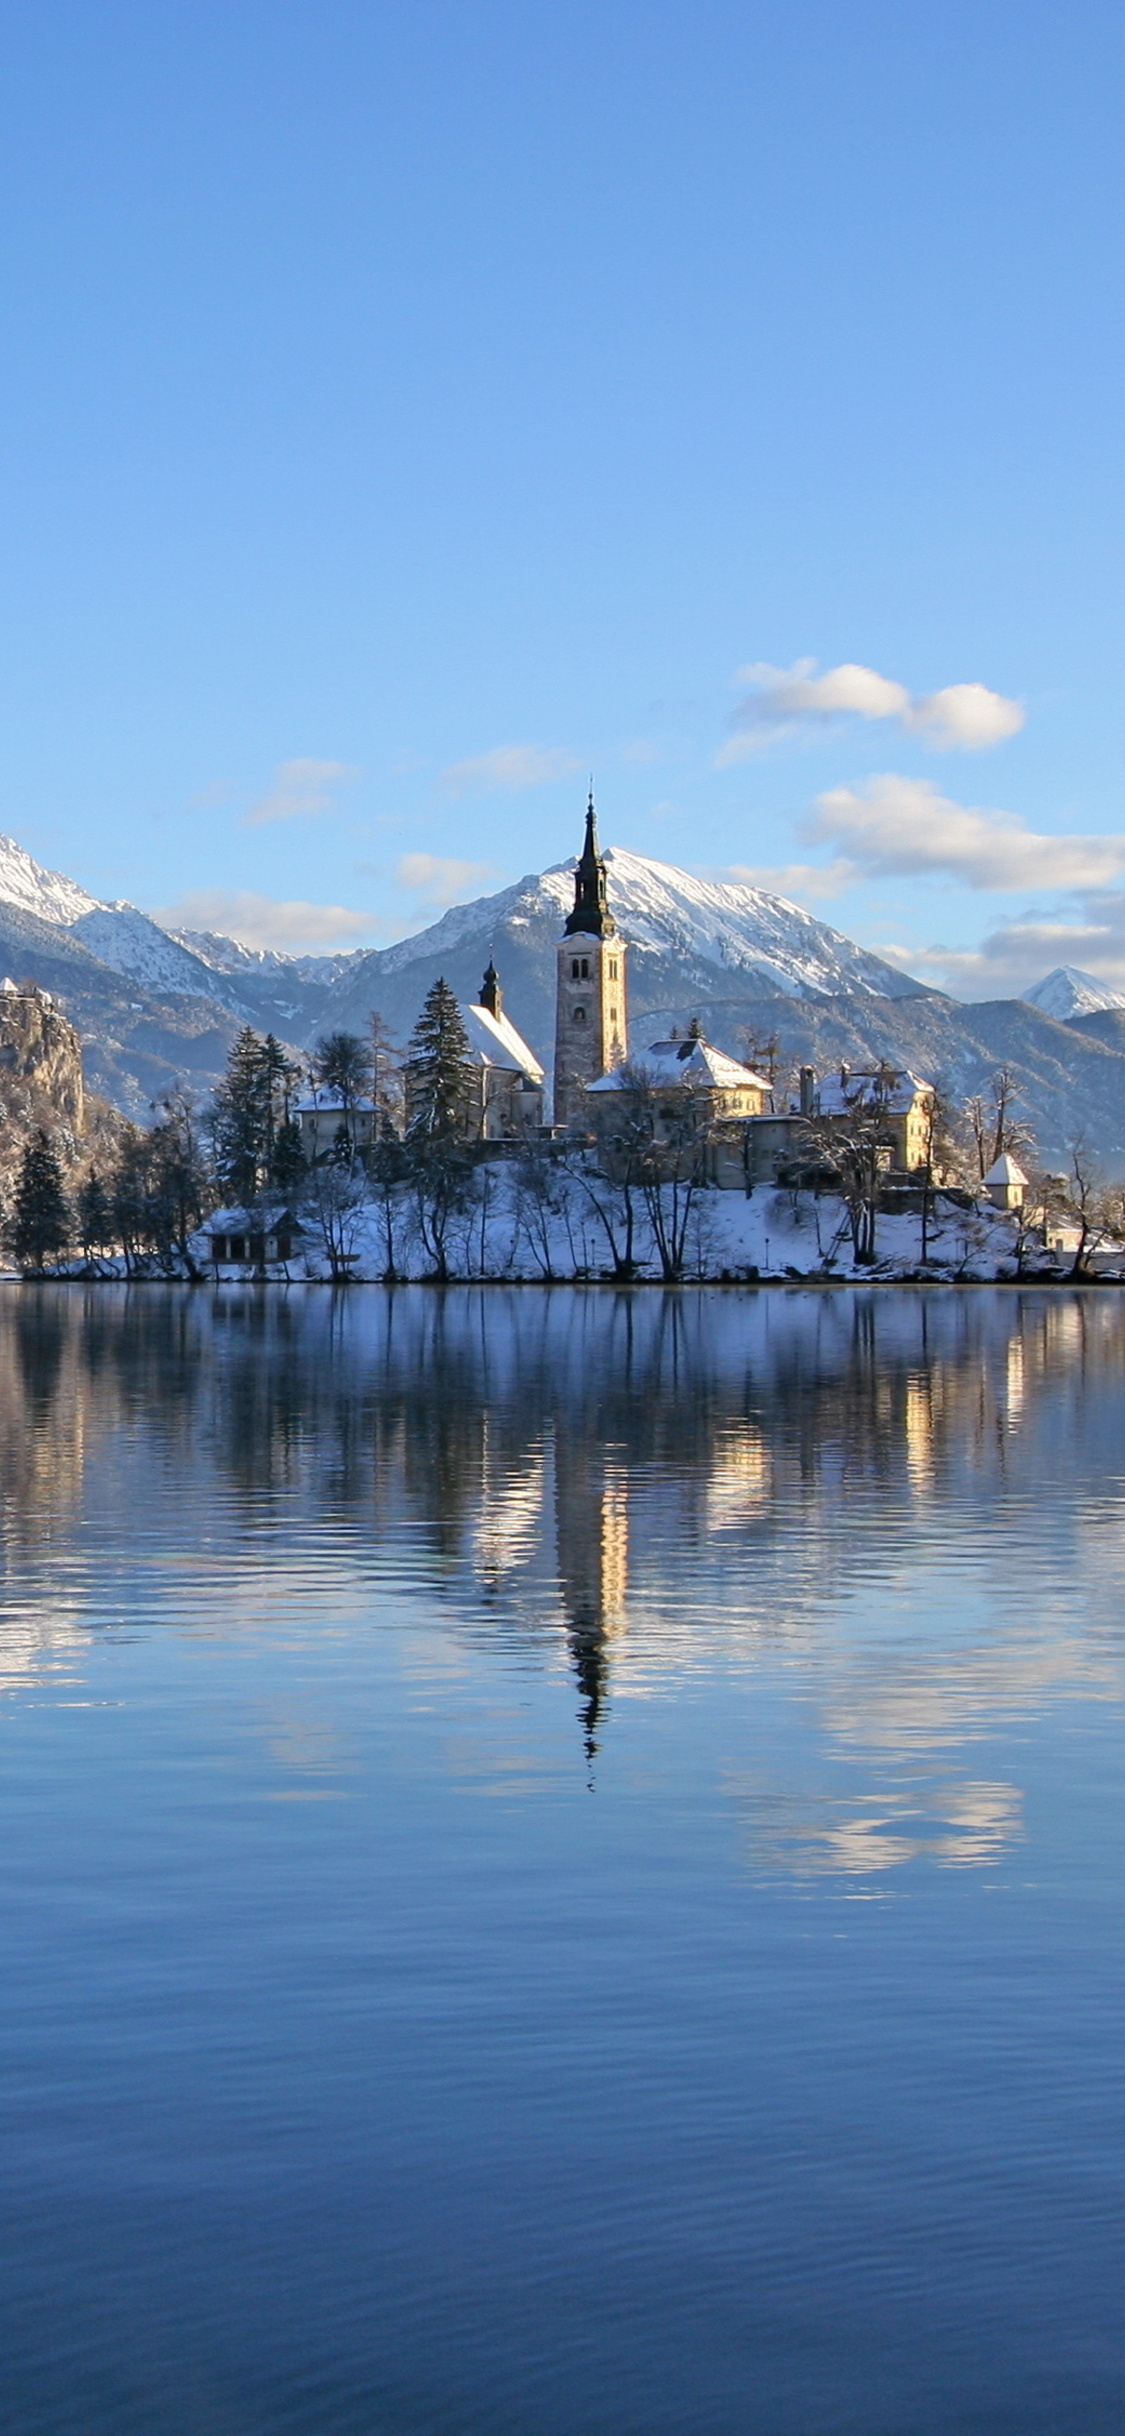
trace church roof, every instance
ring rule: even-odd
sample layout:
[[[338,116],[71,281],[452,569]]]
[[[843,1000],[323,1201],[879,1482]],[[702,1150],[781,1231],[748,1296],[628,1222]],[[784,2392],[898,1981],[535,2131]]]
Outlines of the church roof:
[[[905,1113],[911,1108],[919,1095],[932,1089],[929,1084],[909,1071],[900,1071],[890,1078],[876,1070],[855,1069],[831,1074],[821,1079],[815,1088],[819,1114],[826,1116],[848,1115],[860,1110],[877,1107],[891,1114]]]
[[[636,1059],[607,1073],[588,1087],[591,1092],[618,1091],[635,1087],[638,1078],[654,1087],[686,1084],[697,1089],[758,1089],[767,1093],[771,1087],[766,1079],[744,1064],[718,1050],[698,1034],[654,1043]]]
[[[505,1013],[494,1015],[487,1009],[475,1003],[461,1005],[460,1011],[469,1041],[469,1059],[472,1064],[520,1072],[538,1084],[544,1080],[544,1069]]]

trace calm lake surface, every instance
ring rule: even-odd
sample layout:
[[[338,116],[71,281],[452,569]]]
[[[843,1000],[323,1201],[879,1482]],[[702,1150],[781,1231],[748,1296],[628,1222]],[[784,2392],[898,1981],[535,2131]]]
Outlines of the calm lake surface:
[[[978,2436],[1119,2436],[1125,2421],[1125,2039],[1123,2035],[1125,1299],[1061,1291],[654,1292],[8,1289],[0,1300],[3,1561],[0,1833],[6,2254],[0,2306],[0,2425],[26,2436]]]

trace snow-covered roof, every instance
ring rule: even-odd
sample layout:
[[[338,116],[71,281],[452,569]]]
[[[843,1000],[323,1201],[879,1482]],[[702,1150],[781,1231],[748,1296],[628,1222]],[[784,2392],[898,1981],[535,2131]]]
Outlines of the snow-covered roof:
[[[701,1036],[654,1042],[641,1056],[605,1074],[588,1087],[590,1092],[621,1091],[635,1087],[638,1078],[654,1087],[682,1085],[699,1088],[771,1090],[768,1081],[753,1070],[716,1049]]]
[[[343,1116],[357,1112],[372,1112],[374,1104],[371,1099],[360,1094],[352,1094],[346,1105],[339,1092],[319,1087],[294,1103],[294,1110],[297,1115],[316,1113]]]
[[[1026,1185],[1029,1180],[1025,1173],[1010,1153],[1005,1152],[996,1159],[984,1178],[985,1184]]]
[[[890,1113],[906,1113],[920,1094],[928,1091],[933,1087],[909,1071],[897,1073],[892,1084],[880,1073],[868,1070],[852,1070],[844,1076],[838,1071],[821,1079],[816,1086],[820,1114],[827,1116],[845,1115],[876,1104]]]
[[[469,1059],[474,1065],[492,1067],[520,1072],[539,1085],[544,1080],[544,1069],[504,1012],[495,1015],[477,1003],[461,1004],[460,1010],[469,1040]]]

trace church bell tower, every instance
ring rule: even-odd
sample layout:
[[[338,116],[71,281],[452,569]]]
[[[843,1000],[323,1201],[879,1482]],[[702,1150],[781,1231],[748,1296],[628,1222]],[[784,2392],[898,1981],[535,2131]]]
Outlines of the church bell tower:
[[[554,1091],[554,1124],[584,1127],[583,1095],[585,1087],[622,1062],[627,1054],[626,997],[626,949],[608,907],[605,859],[599,849],[593,791],[588,800],[584,847],[575,872],[575,898],[558,951]]]

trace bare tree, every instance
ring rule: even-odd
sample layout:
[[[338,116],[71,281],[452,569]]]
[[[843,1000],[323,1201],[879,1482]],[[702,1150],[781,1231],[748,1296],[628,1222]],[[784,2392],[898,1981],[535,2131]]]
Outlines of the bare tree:
[[[348,1282],[352,1277],[365,1206],[365,1187],[362,1173],[342,1163],[330,1160],[313,1168],[309,1181],[308,1204],[312,1211],[333,1282]]]
[[[885,1094],[872,1096],[862,1086],[851,1094],[845,1093],[846,1113],[836,1116],[808,1116],[801,1129],[806,1145],[819,1167],[835,1177],[846,1210],[855,1261],[864,1266],[876,1258],[876,1237],[879,1197],[890,1155],[886,1125]]]
[[[987,1093],[974,1095],[965,1103],[964,1116],[971,1138],[977,1181],[982,1182],[995,1162],[1006,1153],[1014,1157],[1035,1152],[1035,1138],[1030,1124],[1015,1112],[1021,1095],[1010,1069],[1002,1067],[993,1074]]]
[[[1070,1160],[1067,1196],[1068,1207],[1078,1226],[1078,1240],[1069,1274],[1074,1281],[1088,1274],[1088,1260],[1092,1251],[1098,1247],[1106,1230],[1104,1202],[1106,1188],[1104,1175],[1083,1136],[1069,1145]]]
[[[706,1181],[707,1117],[690,1085],[682,1084],[649,1092],[633,1118],[638,1130],[635,1167],[664,1282],[676,1282],[682,1278],[696,1204]]]

